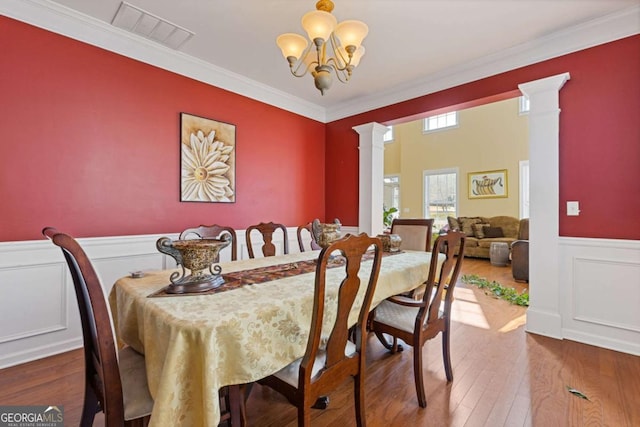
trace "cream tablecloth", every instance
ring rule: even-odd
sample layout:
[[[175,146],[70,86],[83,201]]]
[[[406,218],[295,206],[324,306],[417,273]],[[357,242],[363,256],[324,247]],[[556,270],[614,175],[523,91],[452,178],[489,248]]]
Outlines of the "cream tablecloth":
[[[150,426],[217,426],[220,414],[218,390],[225,385],[246,383],[258,380],[276,372],[304,354],[310,325],[314,287],[314,273],[304,274],[214,294],[147,298],[152,293],[167,285],[171,270],[144,273],[144,278],[121,278],[115,284],[110,295],[110,302],[118,339],[145,355],[150,390],[155,402]],[[410,290],[427,278],[431,253],[409,251],[383,258],[373,306],[392,295]],[[226,273],[317,258],[319,251],[222,263],[222,272]],[[342,267],[328,270],[328,301],[324,324],[331,324],[335,318],[336,289],[343,275]],[[362,294],[352,315],[352,324],[356,321]],[[370,270],[372,261],[363,262],[362,273]]]

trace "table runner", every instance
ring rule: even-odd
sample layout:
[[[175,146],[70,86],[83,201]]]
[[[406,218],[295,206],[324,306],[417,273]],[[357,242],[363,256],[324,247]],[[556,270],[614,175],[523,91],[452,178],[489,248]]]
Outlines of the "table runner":
[[[185,293],[169,293],[166,291],[171,284],[147,296],[150,298],[159,297],[187,296],[208,295],[228,291],[239,288],[246,285],[251,285],[263,283],[297,275],[315,272],[317,264],[317,259],[311,259],[313,260],[301,261],[251,269],[224,274],[222,274],[224,282],[221,286],[201,292]],[[327,268],[333,268],[343,266],[346,260],[341,256],[335,256],[328,261]],[[374,251],[369,251],[363,255],[362,261],[372,260],[374,256]],[[400,253],[403,251],[396,251],[394,252],[383,252],[383,257]]]

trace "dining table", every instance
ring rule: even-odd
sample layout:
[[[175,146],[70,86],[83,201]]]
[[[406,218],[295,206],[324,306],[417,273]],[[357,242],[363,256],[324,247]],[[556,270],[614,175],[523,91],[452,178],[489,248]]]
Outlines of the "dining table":
[[[314,294],[315,264],[320,250],[219,263],[226,284],[211,292],[184,294],[172,294],[164,292],[175,269],[147,271],[139,277],[125,276],[116,281],[109,295],[116,336],[120,345],[128,345],[145,356],[149,391],[155,401],[149,426],[183,425],[188,426],[217,426],[220,418],[219,391],[224,386],[251,383],[275,373],[304,355],[311,322]],[[388,297],[412,290],[427,280],[431,256],[430,252],[406,250],[383,255],[372,308]],[[334,320],[338,286],[344,277],[344,268],[327,269],[326,310],[322,325],[331,325]],[[355,325],[364,292],[360,293],[354,305],[350,323]],[[368,277],[373,262],[370,257],[362,261],[360,275]]]

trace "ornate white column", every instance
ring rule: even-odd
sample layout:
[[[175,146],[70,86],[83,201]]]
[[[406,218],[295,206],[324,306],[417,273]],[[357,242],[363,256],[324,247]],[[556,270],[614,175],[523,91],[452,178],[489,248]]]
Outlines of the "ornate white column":
[[[529,248],[530,304],[527,313],[526,331],[556,338],[562,338],[562,318],[560,309],[559,226],[559,91],[570,77],[569,72],[519,85],[519,89],[530,99],[529,126],[530,200],[530,239]]]
[[[364,232],[372,236],[382,233],[383,229],[383,188],[384,166],[384,147],[383,136],[387,130],[386,126],[376,123],[370,123],[352,127],[359,135],[359,232]]]

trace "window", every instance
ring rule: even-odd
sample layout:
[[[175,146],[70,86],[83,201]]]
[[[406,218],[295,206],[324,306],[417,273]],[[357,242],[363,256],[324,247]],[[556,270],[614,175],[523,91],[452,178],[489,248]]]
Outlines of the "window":
[[[446,128],[455,127],[458,125],[458,120],[457,111],[442,114],[428,117],[424,119],[423,124],[423,132],[429,132]]]
[[[530,101],[528,97],[523,95],[519,97],[519,113],[520,115],[524,114],[528,114],[530,110]]]
[[[458,169],[431,170],[423,171],[424,183],[424,218],[434,218],[434,224],[436,229],[440,229],[447,224],[447,216],[452,216],[457,217],[457,192]]]
[[[387,126],[387,130],[385,134],[383,136],[383,142],[388,142],[393,141],[394,137],[393,132],[393,127],[391,126]]]
[[[399,180],[399,176],[385,176],[384,180],[383,201],[385,210],[393,207],[397,209],[397,212],[393,214],[394,217],[398,217],[400,208],[399,204],[400,196]]]

